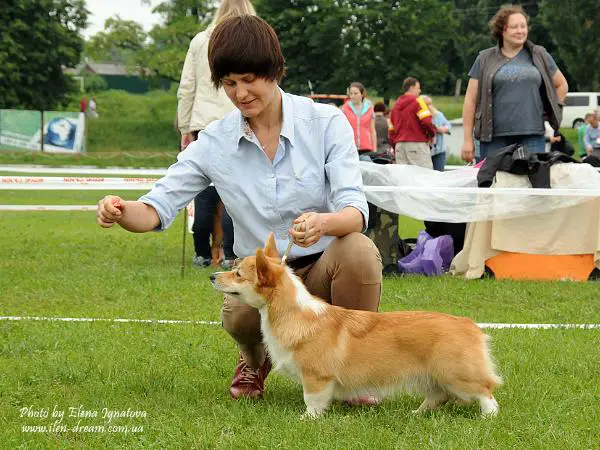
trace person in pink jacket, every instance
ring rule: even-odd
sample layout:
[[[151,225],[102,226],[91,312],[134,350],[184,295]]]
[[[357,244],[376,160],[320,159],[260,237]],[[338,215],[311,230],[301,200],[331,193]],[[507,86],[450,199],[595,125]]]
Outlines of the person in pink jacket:
[[[353,128],[356,146],[362,160],[370,161],[369,153],[376,151],[377,139],[375,124],[375,116],[372,103],[366,98],[367,92],[363,84],[359,82],[353,82],[350,86],[348,92],[350,100],[343,105],[342,110]]]

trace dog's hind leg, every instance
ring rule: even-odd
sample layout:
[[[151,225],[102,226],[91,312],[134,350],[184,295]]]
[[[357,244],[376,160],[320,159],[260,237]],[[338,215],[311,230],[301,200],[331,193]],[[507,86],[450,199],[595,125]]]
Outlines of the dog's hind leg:
[[[482,416],[489,417],[497,415],[499,408],[498,404],[492,394],[491,384],[487,382],[483,383],[473,382],[456,382],[452,385],[446,385],[447,390],[461,400],[467,402],[475,400],[479,401]]]
[[[333,397],[335,386],[335,381],[331,380],[318,379],[314,377],[306,376],[302,380],[304,395],[304,400],[307,408],[305,413],[301,417],[301,419],[312,419],[316,418],[325,412],[331,403]]]
[[[412,411],[413,413],[418,414],[422,414],[427,411],[436,409],[440,406],[446,403],[449,399],[449,395],[445,390],[440,387],[433,387],[426,392],[426,396],[424,400],[418,409]]]
[[[480,405],[481,412],[482,416],[487,417],[492,417],[497,415],[499,411],[499,407],[498,403],[495,398],[491,394],[489,397],[485,395],[478,396],[478,398]]]

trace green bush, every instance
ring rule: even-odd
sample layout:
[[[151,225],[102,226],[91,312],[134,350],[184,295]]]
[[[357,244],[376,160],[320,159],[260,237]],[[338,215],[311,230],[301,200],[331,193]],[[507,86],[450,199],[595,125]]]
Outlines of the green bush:
[[[87,152],[157,152],[168,151],[172,152],[178,150],[179,136],[175,126],[175,120],[177,100],[175,92],[157,91],[152,91],[146,94],[139,95],[117,90],[110,90],[96,94],[97,110],[100,118],[88,120],[87,139]]]
[[[107,90],[108,86],[106,80],[102,77],[98,75],[89,75],[84,77],[84,88],[86,93],[96,93]]]
[[[150,152],[177,151],[179,147],[179,136],[174,127],[172,122],[131,119],[126,118],[120,119],[104,118],[100,115],[100,119],[88,119],[87,142],[87,152]]]

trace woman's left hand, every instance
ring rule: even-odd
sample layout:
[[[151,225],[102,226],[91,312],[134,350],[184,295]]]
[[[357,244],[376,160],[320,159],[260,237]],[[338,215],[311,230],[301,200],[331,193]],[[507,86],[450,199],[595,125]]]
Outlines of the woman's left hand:
[[[306,248],[313,245],[319,241],[321,237],[325,235],[325,226],[322,214],[314,212],[309,212],[301,215],[294,222],[294,226],[289,230],[289,234],[293,237],[295,245]]]

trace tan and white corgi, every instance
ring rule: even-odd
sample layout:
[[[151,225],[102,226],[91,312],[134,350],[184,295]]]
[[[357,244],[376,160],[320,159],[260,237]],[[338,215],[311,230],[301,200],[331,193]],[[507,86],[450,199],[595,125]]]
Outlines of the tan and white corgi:
[[[272,233],[263,249],[258,249],[255,256],[246,257],[229,272],[221,272],[210,275],[215,289],[233,296],[259,310],[264,341],[275,368],[297,379],[303,387],[306,410],[304,417],[315,417],[323,413],[333,400],[350,400],[362,395],[375,394],[382,397],[399,390],[425,394],[425,399],[416,412],[420,413],[436,408],[450,399],[465,401],[479,400],[482,415],[496,415],[499,408],[492,391],[503,382],[496,372],[488,349],[488,338],[472,320],[440,313],[415,311],[379,313],[346,309],[333,306],[310,294],[301,281],[289,267],[281,264]]]

